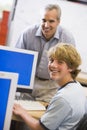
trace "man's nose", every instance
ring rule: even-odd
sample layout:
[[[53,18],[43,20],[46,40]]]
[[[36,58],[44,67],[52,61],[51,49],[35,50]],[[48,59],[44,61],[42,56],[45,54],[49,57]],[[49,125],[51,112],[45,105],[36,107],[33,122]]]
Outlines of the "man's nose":
[[[47,22],[45,22],[45,27],[49,27],[49,23]]]

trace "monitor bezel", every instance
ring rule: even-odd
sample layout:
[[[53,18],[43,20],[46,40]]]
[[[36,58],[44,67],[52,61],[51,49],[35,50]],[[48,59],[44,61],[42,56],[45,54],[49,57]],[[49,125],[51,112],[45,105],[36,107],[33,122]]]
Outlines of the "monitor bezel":
[[[21,92],[25,93],[23,92],[27,93],[31,93],[33,89],[35,76],[36,68],[37,63],[38,53],[37,51],[28,50],[16,48],[15,47],[5,46],[0,45],[0,50],[4,50],[16,52],[20,53],[18,52],[26,54],[30,54],[34,55],[33,66],[32,65],[31,79],[33,80],[30,80],[30,85],[25,86],[27,85],[18,85],[17,83],[17,92]],[[14,72],[13,71],[13,73],[14,73]]]
[[[4,122],[3,130],[9,130],[10,128],[12,115],[12,111],[14,103],[15,95],[17,87],[18,75],[17,73],[6,72],[4,71],[0,71],[0,79],[7,79],[11,81],[11,83],[9,87],[10,88],[9,91],[8,100],[6,108],[6,112]]]

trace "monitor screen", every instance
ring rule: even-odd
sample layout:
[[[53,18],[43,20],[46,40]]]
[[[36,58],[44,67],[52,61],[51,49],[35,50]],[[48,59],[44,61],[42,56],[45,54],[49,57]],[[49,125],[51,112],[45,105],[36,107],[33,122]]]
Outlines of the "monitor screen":
[[[17,90],[21,92],[25,92],[32,91],[34,83],[35,72],[36,68],[37,59],[38,53],[35,51],[26,50],[22,49],[14,48],[6,46],[0,46],[0,71],[14,72],[19,74],[19,77],[17,86]]]
[[[18,75],[13,73],[1,72],[0,70],[0,130],[9,130],[10,128],[12,114],[12,110],[14,102],[15,94],[17,85]]]

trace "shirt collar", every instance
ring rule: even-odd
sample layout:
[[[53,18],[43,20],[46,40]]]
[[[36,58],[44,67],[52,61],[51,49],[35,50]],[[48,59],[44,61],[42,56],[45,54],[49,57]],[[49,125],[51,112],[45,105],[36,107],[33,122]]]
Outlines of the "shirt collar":
[[[67,87],[65,86],[71,83],[76,83],[75,79],[74,81],[72,81],[68,82],[59,88],[58,90],[60,90],[65,87]]]
[[[55,33],[54,38],[59,39],[59,26],[58,26]]]
[[[36,30],[36,35],[34,36],[38,36],[42,37],[41,27],[40,25],[37,31]],[[55,33],[54,38],[59,39],[59,26],[58,26]]]
[[[36,32],[35,36],[40,36],[41,37],[42,36],[41,27],[40,25]]]

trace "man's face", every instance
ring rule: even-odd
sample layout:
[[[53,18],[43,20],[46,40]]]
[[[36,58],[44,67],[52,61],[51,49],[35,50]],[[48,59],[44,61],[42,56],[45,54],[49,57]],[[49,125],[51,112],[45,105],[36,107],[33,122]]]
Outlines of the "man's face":
[[[56,19],[58,18],[58,14],[56,10],[54,8],[53,10],[47,11],[44,12],[42,19],[42,33],[44,37],[48,40],[50,40],[54,35],[56,31],[58,24],[59,26],[60,20]]]

